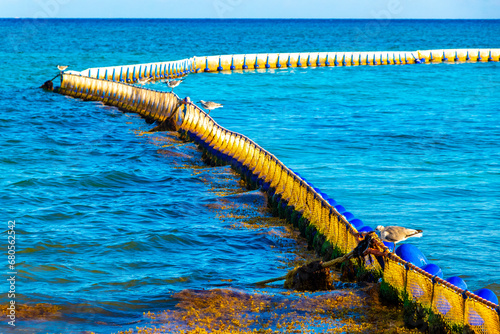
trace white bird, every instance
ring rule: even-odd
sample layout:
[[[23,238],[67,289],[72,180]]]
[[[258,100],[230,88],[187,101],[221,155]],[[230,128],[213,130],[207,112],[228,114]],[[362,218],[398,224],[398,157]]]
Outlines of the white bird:
[[[210,114],[211,110],[218,108],[222,108],[224,106],[221,104],[210,101],[205,101],[201,100],[197,102],[200,103],[201,103],[203,107],[204,108],[210,111],[209,112],[208,114]]]
[[[173,89],[181,84],[184,79],[185,78],[182,78],[178,80],[170,80],[170,79],[166,81],[165,82],[169,88],[171,88],[173,93]]]
[[[57,67],[61,72],[61,73],[69,67],[70,66],[67,66],[57,65]]]
[[[147,83],[153,78],[151,77],[149,78],[138,79],[137,82],[139,84],[142,86]]]
[[[394,251],[396,247],[396,243],[403,241],[411,237],[423,237],[423,231],[421,230],[409,229],[404,227],[396,226],[387,226],[385,227],[380,225],[376,227],[376,231],[380,231],[380,237],[382,241],[386,241],[394,243]]]

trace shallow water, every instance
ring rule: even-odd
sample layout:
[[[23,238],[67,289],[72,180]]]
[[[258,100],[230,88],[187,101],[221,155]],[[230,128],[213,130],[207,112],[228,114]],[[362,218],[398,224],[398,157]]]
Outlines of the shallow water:
[[[0,103],[0,192],[5,228],[9,220],[16,220],[18,276],[16,283],[18,302],[60,304],[63,319],[23,324],[46,332],[88,330],[112,332],[145,322],[142,311],[171,309],[176,304],[171,295],[185,289],[207,289],[221,286],[253,291],[248,283],[283,274],[298,248],[280,224],[262,230],[245,228],[227,206],[234,202],[249,217],[267,215],[256,211],[263,203],[247,203],[243,197],[224,202],[219,196],[242,191],[228,167],[206,168],[193,145],[180,143],[174,134],[144,134],[151,127],[141,118],[95,102],[86,102],[42,91],[36,87],[57,74],[56,64],[70,64],[72,69],[178,59],[198,55],[262,52],[404,50],[463,47],[498,47],[500,21],[392,21],[388,23],[355,20],[243,20],[58,20],[54,21],[0,20],[2,42],[0,69],[4,75]],[[486,286],[500,294],[498,248],[500,205],[500,173],[498,144],[500,135],[499,63],[483,63],[267,70],[191,75],[176,91],[178,96],[217,101],[225,105],[211,114],[218,123],[253,139],[369,225],[401,225],[424,229],[424,238],[410,240],[443,269],[445,277],[461,275],[473,291]],[[160,82],[147,87],[165,90]]]

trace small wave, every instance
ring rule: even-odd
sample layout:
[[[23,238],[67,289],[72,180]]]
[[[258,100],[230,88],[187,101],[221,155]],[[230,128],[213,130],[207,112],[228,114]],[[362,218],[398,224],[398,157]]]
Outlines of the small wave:
[[[123,252],[124,251],[143,251],[148,250],[148,248],[146,244],[142,242],[132,241],[128,241],[130,242],[126,242],[118,244],[107,246],[106,247],[106,248],[111,249],[117,249]]]
[[[59,253],[75,254],[79,253],[76,251],[64,244],[58,244],[47,242],[38,242],[31,246],[23,248],[16,253],[21,254],[27,254],[40,252],[52,249],[57,249],[58,254]]]

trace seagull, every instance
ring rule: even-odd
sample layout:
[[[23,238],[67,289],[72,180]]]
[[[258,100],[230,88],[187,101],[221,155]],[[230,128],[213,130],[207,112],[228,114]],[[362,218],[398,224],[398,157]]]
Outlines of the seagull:
[[[58,66],[57,67],[60,71],[61,76],[63,72],[63,71],[67,69],[69,66],[56,65]]]
[[[423,234],[421,230],[409,229],[404,227],[396,226],[387,226],[385,227],[380,225],[376,227],[376,231],[380,231],[380,237],[382,241],[386,241],[394,243],[394,248],[393,253],[396,247],[396,243],[403,241],[411,237],[422,237]]]
[[[151,77],[148,78],[138,79],[137,82],[139,84],[142,86],[148,82],[153,78]]]
[[[209,110],[208,116],[210,114],[211,110],[218,108],[222,108],[224,106],[221,104],[210,101],[205,101],[201,100],[197,102],[200,103],[201,103],[203,107],[204,108]]]
[[[174,88],[181,84],[184,79],[185,78],[182,78],[178,80],[170,80],[170,79],[164,82],[168,85],[168,87],[172,89],[172,93]]]

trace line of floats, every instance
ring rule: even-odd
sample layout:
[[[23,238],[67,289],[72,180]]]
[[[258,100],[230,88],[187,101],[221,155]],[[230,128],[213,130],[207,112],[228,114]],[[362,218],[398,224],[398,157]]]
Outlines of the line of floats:
[[[183,76],[191,73],[206,72],[216,72],[242,70],[275,69],[317,67],[334,66],[362,66],[422,64],[428,63],[481,62],[500,62],[500,49],[445,49],[443,50],[432,50],[405,52],[382,51],[378,52],[332,52],[247,54],[194,57],[184,59],[177,61],[171,61],[87,69],[81,72],[67,71],[75,74],[108,80],[126,82],[134,82],[146,78],[158,80]]]
[[[194,57],[177,61],[96,68],[88,69],[81,72],[69,71],[63,72],[61,88],[65,82],[65,73],[74,78],[71,84],[61,90],[63,94],[86,98],[91,96],[108,104],[125,106],[129,103],[133,106],[142,105],[146,108],[154,108],[156,112],[167,104],[160,105],[158,96],[161,92],[143,88],[140,94],[134,93],[127,98],[127,86],[144,78],[151,78],[157,80],[179,77],[191,73],[228,71],[237,70],[302,67],[373,65],[394,65],[454,62],[500,62],[500,49],[450,49],[407,52],[340,52],[229,55],[222,56]],[[415,276],[415,282],[422,281],[423,277],[432,278],[433,285],[437,277],[440,283],[452,288],[454,294],[460,294],[464,300],[470,297],[486,306],[497,315],[496,319],[491,319],[491,313],[485,314],[476,312],[477,308],[469,307],[466,320],[465,304],[457,306],[455,296],[450,296],[450,301],[443,297],[435,307],[442,314],[446,316],[452,309],[463,307],[463,323],[467,323],[480,333],[486,333],[483,328],[496,328],[500,331],[500,309],[497,296],[490,289],[479,289],[472,293],[468,291],[466,283],[458,276],[450,277],[443,281],[443,272],[436,264],[430,263],[416,246],[404,243],[395,250],[395,254],[401,259],[407,272],[409,268],[417,267],[416,274],[423,274],[422,279]],[[366,225],[343,207],[310,183],[298,173],[293,172],[334,208],[354,230],[361,233],[373,231],[372,227]],[[408,282],[413,298],[418,300],[424,293],[424,283],[412,284]],[[220,158],[222,152],[217,152],[215,146],[210,153]],[[187,116],[179,108],[180,114],[175,115],[181,119]],[[106,82],[113,81],[112,87],[104,88]],[[392,252],[393,248],[392,243],[384,243]],[[78,76],[85,80],[75,84],[78,80]],[[100,79],[93,83],[90,78]],[[113,87],[117,84],[125,86]],[[150,109],[149,114],[154,114]]]

